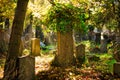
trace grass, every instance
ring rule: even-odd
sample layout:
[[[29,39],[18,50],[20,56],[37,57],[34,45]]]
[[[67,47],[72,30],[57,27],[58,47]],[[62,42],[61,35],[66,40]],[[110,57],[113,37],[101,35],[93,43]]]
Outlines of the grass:
[[[45,46],[45,50],[41,49],[42,50],[42,54],[48,54],[51,50],[55,50],[56,48],[56,46],[54,45],[47,45],[49,46]]]
[[[109,49],[108,52],[109,53],[92,53],[89,51],[91,47],[92,48],[96,46],[100,47],[100,45],[95,45],[94,43],[90,44],[92,43],[88,41],[84,41],[76,45],[83,44],[86,46],[86,51],[85,49],[86,55],[86,57],[88,56],[95,56],[100,58],[100,60],[96,61],[88,61],[88,59],[86,58],[86,60],[85,64],[89,67],[94,67],[95,69],[104,73],[112,73],[113,75],[113,64],[117,62],[116,61],[113,57],[112,50],[113,52],[113,49]],[[112,46],[110,45],[112,44],[108,44],[108,47]]]

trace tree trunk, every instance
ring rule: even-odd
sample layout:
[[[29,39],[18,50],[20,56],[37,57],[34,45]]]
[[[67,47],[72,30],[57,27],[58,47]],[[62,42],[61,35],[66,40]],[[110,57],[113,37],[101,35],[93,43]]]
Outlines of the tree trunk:
[[[64,33],[59,32],[58,30],[57,35],[58,39],[57,37],[58,43],[58,51],[55,57],[55,62],[53,64],[57,65],[55,66],[67,67],[73,65],[75,62],[74,54],[72,53],[74,53],[73,50],[73,34],[72,29],[71,31]]]
[[[18,0],[17,5],[17,6],[14,19],[12,27],[12,31],[11,35],[10,40],[8,51],[7,57],[6,59],[4,71],[4,75],[3,80],[19,80],[17,79],[18,77],[18,69],[19,63],[16,62],[18,62],[17,58],[18,60],[19,51],[20,53],[19,49],[21,41],[21,38],[23,30],[24,21],[27,8],[27,5],[29,0]]]

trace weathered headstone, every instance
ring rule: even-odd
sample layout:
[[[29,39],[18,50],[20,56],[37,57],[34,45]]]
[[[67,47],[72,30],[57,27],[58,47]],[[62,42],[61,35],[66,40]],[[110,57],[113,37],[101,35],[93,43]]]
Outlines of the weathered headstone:
[[[76,58],[78,62],[78,64],[79,62],[81,66],[83,62],[84,64],[85,58],[85,45],[81,44],[77,46],[76,47]]]
[[[94,26],[92,25],[88,25],[88,29],[89,29],[88,33],[88,37],[89,41],[94,41],[95,37]]]
[[[31,36],[28,32],[27,34],[24,34],[26,35],[22,38],[24,42],[24,47],[25,49],[29,49],[30,51],[31,39],[32,37]]]
[[[40,39],[36,38],[32,38],[31,43],[31,55],[36,56],[40,56]]]
[[[106,53],[108,51],[107,48],[108,41],[107,43],[108,37],[107,35],[103,35],[104,39],[101,40],[101,44],[100,49],[102,53]]]
[[[0,29],[0,53],[2,53],[7,52],[8,48],[8,46],[10,35],[6,32],[5,31]]]
[[[19,73],[18,80],[35,80],[35,58],[30,56],[25,56],[23,57],[19,57],[18,59],[19,65],[19,69],[18,67],[19,71],[18,69]]]
[[[102,53],[106,53],[107,51],[107,41],[105,40],[101,40],[101,43],[100,50]]]
[[[74,31],[74,38],[77,43],[79,43],[81,40],[81,36],[82,36],[80,32],[81,31]]]
[[[89,31],[88,33],[88,37],[89,41],[94,41],[95,37],[95,33],[93,31]]]
[[[101,33],[95,33],[95,38],[96,36],[95,40],[96,44],[100,44],[101,37]]]
[[[35,37],[41,39],[39,40],[44,41],[44,37],[43,28],[42,30],[41,26],[37,25],[36,28],[35,33]]]

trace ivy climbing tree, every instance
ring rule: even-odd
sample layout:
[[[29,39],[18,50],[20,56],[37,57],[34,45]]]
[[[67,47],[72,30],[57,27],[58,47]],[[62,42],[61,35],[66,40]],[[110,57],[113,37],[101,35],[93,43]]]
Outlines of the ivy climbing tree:
[[[52,2],[53,5],[52,6],[48,11],[47,15],[46,13],[46,18],[44,20],[45,24],[50,28],[51,28],[56,31],[57,31],[57,39],[58,41],[57,46],[58,50],[53,63],[54,65],[59,66],[65,67],[70,66],[75,64],[74,50],[74,46],[73,41],[74,43],[73,36],[73,29],[79,28],[79,29],[83,30],[84,20],[84,14],[81,12],[84,10],[71,4],[66,4],[54,3]]]

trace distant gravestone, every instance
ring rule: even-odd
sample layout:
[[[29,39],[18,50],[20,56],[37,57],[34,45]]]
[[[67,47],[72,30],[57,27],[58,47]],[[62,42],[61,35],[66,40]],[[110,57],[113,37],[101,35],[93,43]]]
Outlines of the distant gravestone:
[[[101,43],[100,50],[102,53],[106,53],[107,51],[107,41],[105,40],[101,40]]]
[[[35,37],[38,38],[43,42],[44,41],[44,37],[43,28],[42,30],[41,26],[37,25],[35,31]]]
[[[36,38],[32,38],[31,43],[31,55],[36,56],[40,56],[40,39]]]
[[[24,40],[23,38],[24,42],[24,48],[29,49],[30,51],[31,39],[32,37],[33,39],[34,35],[32,29],[32,23],[30,23],[25,29],[24,33],[23,31],[23,36]]]
[[[31,39],[32,37],[31,36],[28,32],[27,34],[24,34],[26,35],[22,38],[24,42],[24,48],[29,49],[30,51]]]
[[[108,51],[107,48],[108,41],[107,43],[108,39],[108,36],[107,35],[103,35],[104,39],[101,40],[101,43],[100,50],[102,53],[106,53]]]
[[[74,38],[77,43],[81,41],[81,36],[82,38],[81,32],[77,31],[74,31]]]
[[[19,66],[19,71],[18,69],[19,73],[18,80],[35,80],[35,58],[30,56],[23,56],[25,57],[20,57],[18,58]]]
[[[101,37],[101,33],[95,33],[96,38],[95,39],[96,44],[100,44]]]
[[[6,32],[4,30],[0,29],[0,53],[2,53],[7,52],[8,48],[9,41],[10,35]]]
[[[81,44],[77,46],[76,47],[76,58],[78,62],[78,64],[79,62],[81,66],[83,62],[84,64],[85,58],[85,45]]]

